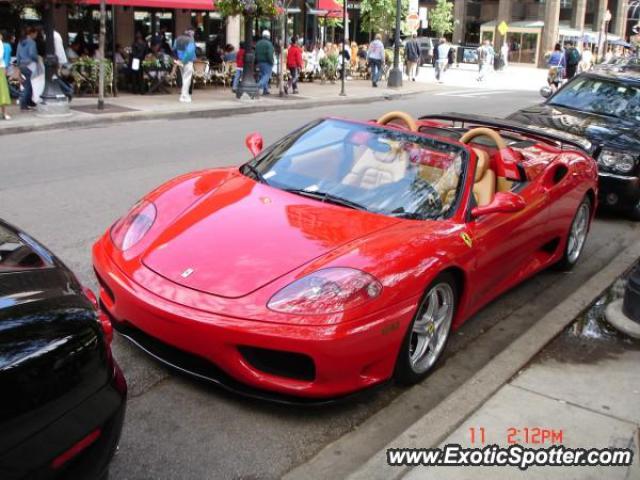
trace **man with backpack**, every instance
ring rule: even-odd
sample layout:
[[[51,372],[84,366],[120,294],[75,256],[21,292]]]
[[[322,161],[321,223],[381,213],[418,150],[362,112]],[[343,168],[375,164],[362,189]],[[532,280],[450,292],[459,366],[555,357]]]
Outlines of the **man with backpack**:
[[[194,38],[194,29],[187,29],[183,34],[177,37],[174,46],[174,50],[178,58],[180,67],[181,67],[182,79],[181,93],[179,101],[185,103],[191,103],[192,100],[190,91],[193,74],[193,62],[196,57],[196,48]]]
[[[495,52],[489,40],[485,39],[482,46],[478,50],[478,60],[480,69],[477,79],[478,83],[484,81],[485,77],[489,72],[494,62]]]
[[[569,80],[575,76],[579,65],[581,60],[581,55],[580,51],[576,48],[574,42],[567,42],[565,50],[566,76],[567,80]]]

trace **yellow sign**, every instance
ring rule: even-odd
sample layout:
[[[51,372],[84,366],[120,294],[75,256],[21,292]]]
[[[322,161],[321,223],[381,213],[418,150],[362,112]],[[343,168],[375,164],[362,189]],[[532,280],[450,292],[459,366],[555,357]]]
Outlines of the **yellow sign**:
[[[498,32],[503,36],[505,36],[508,31],[508,24],[504,21],[502,21],[498,26]]]
[[[473,243],[473,241],[471,237],[468,233],[464,232],[460,235],[464,243],[470,248],[472,247]]]

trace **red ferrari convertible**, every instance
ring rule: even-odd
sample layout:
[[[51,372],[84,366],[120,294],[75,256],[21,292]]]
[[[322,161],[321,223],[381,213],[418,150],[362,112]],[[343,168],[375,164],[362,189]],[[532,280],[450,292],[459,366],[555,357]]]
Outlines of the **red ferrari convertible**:
[[[177,177],[147,195],[99,239],[93,249],[94,266],[100,285],[100,305],[120,333],[160,360],[183,371],[245,393],[285,401],[293,398],[309,403],[338,398],[392,379],[405,384],[417,383],[431,371],[444,350],[450,333],[490,300],[543,269],[555,265],[568,269],[578,261],[587,237],[597,198],[597,168],[594,160],[584,153],[579,138],[532,129],[512,122],[476,116],[444,115],[416,120],[401,112],[394,112],[368,123],[329,118],[311,122],[262,151],[262,137],[252,133],[246,141],[255,158],[242,166],[204,170]]]

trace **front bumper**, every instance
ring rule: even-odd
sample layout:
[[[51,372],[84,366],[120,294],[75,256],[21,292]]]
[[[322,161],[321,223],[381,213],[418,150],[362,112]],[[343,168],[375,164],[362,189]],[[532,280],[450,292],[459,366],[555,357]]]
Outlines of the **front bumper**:
[[[599,175],[599,204],[604,207],[620,210],[631,210],[640,200],[640,178],[636,176],[626,176],[600,172]]]
[[[106,474],[110,462],[117,448],[124,420],[126,407],[127,387],[123,374],[114,361],[113,368],[113,375],[109,383],[54,422],[48,425],[27,440],[0,456],[0,478],[7,480],[28,478],[36,480],[63,479],[67,480],[100,479]],[[51,467],[51,461],[97,428],[101,429],[97,440],[58,470]]]
[[[290,403],[292,397],[308,399],[302,403],[324,403],[318,400],[339,398],[380,384],[391,378],[402,339],[417,306],[418,298],[408,300],[374,316],[344,324],[324,326],[286,325],[246,319],[207,312],[173,302],[147,290],[124,274],[106,252],[100,240],[94,247],[94,267],[101,283],[100,296],[101,307],[111,318],[115,328],[139,346],[162,362],[194,376],[223,385],[242,394]],[[261,349],[308,357],[313,361],[314,374],[312,379],[294,378],[260,368],[241,352],[242,347]],[[189,289],[171,283],[172,295],[189,295]]]

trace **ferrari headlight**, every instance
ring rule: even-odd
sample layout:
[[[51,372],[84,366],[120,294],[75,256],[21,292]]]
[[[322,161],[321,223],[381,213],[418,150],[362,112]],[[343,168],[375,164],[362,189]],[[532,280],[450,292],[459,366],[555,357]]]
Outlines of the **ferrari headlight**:
[[[273,296],[268,303],[268,308],[277,312],[296,314],[325,314],[341,312],[345,310],[362,304],[379,296],[382,290],[382,286],[378,280],[366,272],[350,268],[334,267],[317,271],[299,279],[282,289]]]
[[[599,156],[598,160],[598,164],[604,167],[608,170],[623,173],[628,173],[632,171],[637,163],[634,155],[620,151],[604,149]]]
[[[133,246],[141,240],[151,227],[155,221],[156,217],[156,208],[153,203],[146,201],[141,201],[132,208],[129,213],[117,221],[110,230],[111,238],[115,246],[120,250],[125,251]]]

